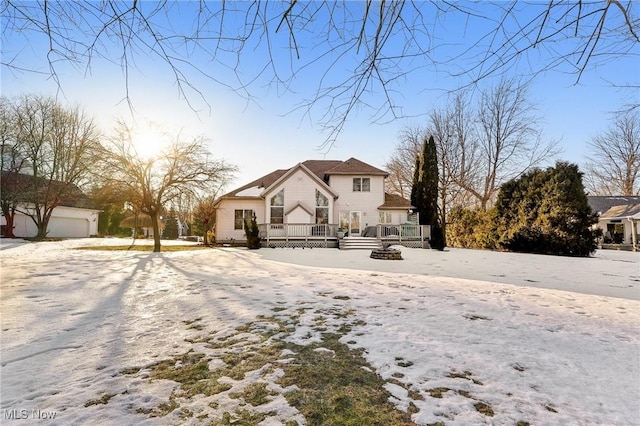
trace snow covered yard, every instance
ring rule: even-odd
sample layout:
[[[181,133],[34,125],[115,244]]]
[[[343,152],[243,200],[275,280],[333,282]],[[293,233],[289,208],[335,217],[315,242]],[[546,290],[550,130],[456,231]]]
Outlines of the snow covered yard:
[[[0,245],[1,289],[1,423],[17,418],[55,417],[47,424],[233,424],[305,424],[305,418],[283,396],[303,387],[286,379],[302,363],[300,354],[309,346],[319,363],[339,358],[340,344],[369,362],[360,369],[378,372],[393,404],[419,425],[520,424],[640,424],[640,266],[638,253],[600,252],[593,260],[465,251],[403,250],[404,261],[374,261],[363,251],[346,253],[335,250],[264,250],[220,249],[160,253],[74,250],[79,245],[122,244],[122,240],[88,240]]]

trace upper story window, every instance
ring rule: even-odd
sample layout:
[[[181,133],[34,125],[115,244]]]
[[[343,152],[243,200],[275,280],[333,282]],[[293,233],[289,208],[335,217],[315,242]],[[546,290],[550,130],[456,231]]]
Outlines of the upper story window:
[[[278,193],[273,196],[270,201],[270,213],[271,218],[270,223],[273,224],[284,224],[284,189],[281,189]]]
[[[370,178],[353,178],[353,191],[356,192],[370,192]]]
[[[316,188],[316,224],[325,224],[329,223],[329,199],[318,190]]]

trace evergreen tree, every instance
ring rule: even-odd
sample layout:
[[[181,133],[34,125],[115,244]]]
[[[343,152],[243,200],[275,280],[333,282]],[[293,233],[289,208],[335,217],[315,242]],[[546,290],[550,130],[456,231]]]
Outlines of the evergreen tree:
[[[245,233],[246,237],[246,242],[247,248],[252,249],[257,249],[261,248],[261,239],[259,235],[259,228],[257,224],[257,219],[254,213],[254,215],[250,221],[249,220],[245,221],[244,226]]]
[[[515,251],[578,256],[588,256],[595,251],[599,231],[593,229],[593,225],[597,222],[597,215],[593,214],[588,203],[582,180],[582,175],[579,171],[577,165],[561,162],[545,170],[535,169],[527,173],[520,178],[507,182],[500,191],[496,205],[496,224],[500,246],[506,249]]]
[[[164,221],[164,229],[162,234],[164,239],[174,240],[178,238],[179,234],[177,219],[177,215],[175,209],[171,208],[167,216]]]
[[[415,207],[419,214],[419,221],[421,225],[430,225],[431,229],[431,235],[430,244],[433,249],[443,250],[445,246],[438,208],[438,163],[436,146],[432,135],[428,140],[424,141],[422,154],[416,160],[411,197],[411,203]]]

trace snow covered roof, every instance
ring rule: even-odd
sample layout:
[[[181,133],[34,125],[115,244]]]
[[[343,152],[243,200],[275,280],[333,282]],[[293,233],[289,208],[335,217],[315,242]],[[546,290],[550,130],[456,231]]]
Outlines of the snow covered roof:
[[[640,220],[640,203],[638,204],[628,204],[616,206],[612,207],[605,212],[600,215],[600,219],[620,219],[631,218]]]

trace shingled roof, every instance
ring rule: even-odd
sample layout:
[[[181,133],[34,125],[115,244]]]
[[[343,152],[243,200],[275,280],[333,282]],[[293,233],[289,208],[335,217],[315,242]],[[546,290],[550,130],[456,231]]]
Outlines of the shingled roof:
[[[615,206],[634,204],[640,204],[640,196],[588,196],[588,203],[594,213],[602,214],[610,209]]]
[[[638,204],[627,204],[615,206],[612,207],[603,213],[600,217],[604,219],[625,218],[629,218],[640,219],[640,203]]]
[[[97,209],[95,205],[86,194],[75,185],[71,185],[64,189],[66,184],[57,180],[50,181],[40,177],[9,171],[2,171],[1,174],[0,184],[1,194],[5,197],[19,203],[32,203],[45,197],[44,193],[49,189],[53,189],[53,192],[60,193],[59,206],[90,209]]]
[[[386,176],[389,174],[384,171],[354,158],[351,158],[345,161],[333,160],[307,160],[301,163],[310,171],[323,181],[328,182],[330,175],[379,175]],[[288,169],[279,169],[257,179],[230,192],[222,196],[221,199],[228,198],[245,198],[250,199],[259,198],[259,194],[255,191],[251,191],[252,188],[268,188],[289,171],[298,166],[298,165]]]
[[[384,210],[411,209],[416,208],[411,205],[410,201],[398,195],[393,194],[385,193],[385,203],[378,207],[379,210]]]

